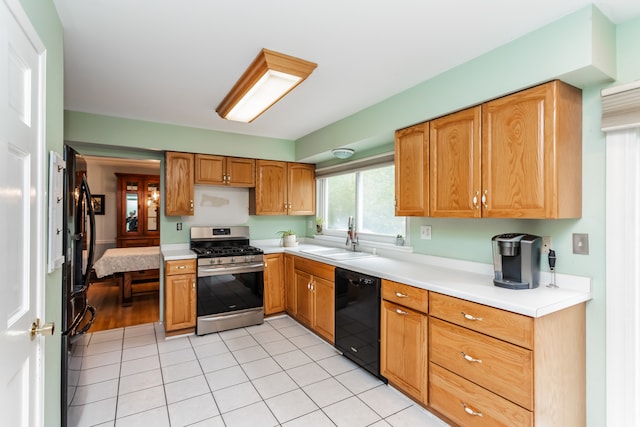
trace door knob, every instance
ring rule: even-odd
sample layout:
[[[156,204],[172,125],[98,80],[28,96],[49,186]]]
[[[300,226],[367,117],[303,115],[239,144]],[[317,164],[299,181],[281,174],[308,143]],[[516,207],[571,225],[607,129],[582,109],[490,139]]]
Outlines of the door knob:
[[[55,326],[54,322],[46,323],[41,326],[39,317],[31,326],[31,336],[34,337],[38,334],[46,336],[50,336],[54,334]]]

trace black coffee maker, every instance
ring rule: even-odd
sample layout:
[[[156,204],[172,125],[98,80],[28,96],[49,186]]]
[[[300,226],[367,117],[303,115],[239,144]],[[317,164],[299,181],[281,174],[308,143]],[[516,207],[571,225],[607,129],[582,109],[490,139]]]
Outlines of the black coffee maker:
[[[492,238],[493,257],[494,265],[494,285],[500,287],[511,289],[530,289],[539,287],[541,248],[541,237],[533,235],[518,233],[499,234]]]

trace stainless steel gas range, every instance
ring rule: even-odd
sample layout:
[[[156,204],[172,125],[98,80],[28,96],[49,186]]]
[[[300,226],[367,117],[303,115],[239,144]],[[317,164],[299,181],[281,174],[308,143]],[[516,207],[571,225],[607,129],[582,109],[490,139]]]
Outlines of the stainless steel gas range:
[[[197,255],[197,315],[196,334],[199,335],[263,323],[264,318],[263,299],[263,280],[264,262],[262,250],[249,245],[249,226],[220,227],[216,226],[205,227],[199,226],[190,229],[190,247]]]

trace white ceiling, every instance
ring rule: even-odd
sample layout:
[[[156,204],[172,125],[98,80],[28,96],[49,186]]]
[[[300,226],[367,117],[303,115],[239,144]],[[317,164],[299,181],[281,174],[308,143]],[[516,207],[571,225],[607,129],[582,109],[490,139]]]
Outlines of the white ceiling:
[[[361,110],[590,4],[589,0],[229,0],[54,0],[64,29],[65,109],[238,133],[294,140]],[[262,47],[316,62],[318,66],[310,78],[251,124],[224,121],[216,115],[215,108]],[[595,0],[595,5],[616,24],[640,16],[640,0]]]

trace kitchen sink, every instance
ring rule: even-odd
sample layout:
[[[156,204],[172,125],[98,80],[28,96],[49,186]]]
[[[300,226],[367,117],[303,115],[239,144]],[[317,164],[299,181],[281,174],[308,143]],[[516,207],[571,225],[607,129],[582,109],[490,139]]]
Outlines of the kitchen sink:
[[[341,248],[332,248],[328,247],[326,248],[322,248],[304,249],[299,251],[305,253],[306,253],[334,260],[346,260],[364,258],[374,256],[370,253],[357,251],[353,251]]]

